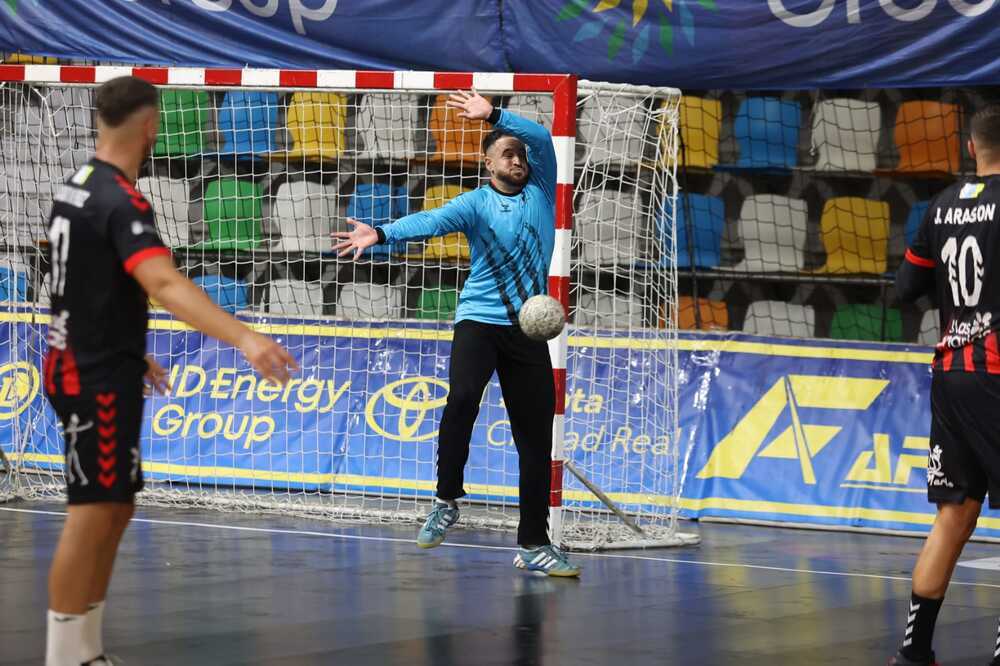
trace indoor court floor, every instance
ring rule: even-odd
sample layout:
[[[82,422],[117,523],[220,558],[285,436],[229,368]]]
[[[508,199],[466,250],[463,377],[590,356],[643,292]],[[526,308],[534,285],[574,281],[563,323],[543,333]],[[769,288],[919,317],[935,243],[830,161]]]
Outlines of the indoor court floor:
[[[690,548],[575,555],[584,568],[580,581],[537,577],[512,568],[512,535],[453,529],[449,543],[425,552],[414,546],[415,527],[338,526],[318,521],[188,510],[139,508],[120,551],[105,618],[105,645],[130,666],[317,665],[371,666],[532,665],[756,664],[809,666],[817,664],[883,664],[899,639],[909,595],[909,574],[921,539],[718,524],[684,524],[683,530],[700,532],[704,543]],[[0,664],[39,666],[43,660],[47,571],[63,519],[60,503],[0,504]],[[959,566],[939,619],[935,643],[942,666],[985,665],[991,657],[1000,602],[1000,565],[984,559],[999,555],[997,545],[972,543]]]

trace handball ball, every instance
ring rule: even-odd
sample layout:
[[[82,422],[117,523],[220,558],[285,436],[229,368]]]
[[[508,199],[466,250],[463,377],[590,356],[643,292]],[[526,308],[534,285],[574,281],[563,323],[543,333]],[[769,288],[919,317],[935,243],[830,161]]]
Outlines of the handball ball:
[[[528,299],[522,306],[518,315],[520,328],[531,339],[541,341],[553,339],[561,333],[565,323],[565,313],[561,303],[548,295],[537,295]]]

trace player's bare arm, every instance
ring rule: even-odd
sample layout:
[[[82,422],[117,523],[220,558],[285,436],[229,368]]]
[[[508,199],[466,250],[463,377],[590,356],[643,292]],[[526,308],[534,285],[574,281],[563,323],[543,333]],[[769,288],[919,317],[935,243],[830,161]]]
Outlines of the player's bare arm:
[[[257,372],[267,379],[284,384],[289,378],[289,372],[299,370],[296,361],[283,347],[268,337],[257,333],[215,305],[203,291],[177,271],[170,259],[166,257],[151,257],[137,266],[133,274],[148,295],[163,304],[165,308],[177,317],[206,334],[236,347],[240,350]]]

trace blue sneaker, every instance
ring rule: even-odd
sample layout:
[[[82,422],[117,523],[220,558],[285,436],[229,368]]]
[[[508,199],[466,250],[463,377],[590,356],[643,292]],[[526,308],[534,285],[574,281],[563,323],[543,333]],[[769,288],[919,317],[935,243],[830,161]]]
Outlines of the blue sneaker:
[[[521,548],[519,553],[515,556],[514,565],[518,568],[551,576],[560,577],[579,577],[581,568],[570,563],[566,554],[554,546],[546,545],[533,549]]]
[[[421,548],[433,548],[443,543],[447,528],[452,526],[459,520],[459,508],[451,508],[448,504],[437,502],[425,521],[418,534],[417,545]]]

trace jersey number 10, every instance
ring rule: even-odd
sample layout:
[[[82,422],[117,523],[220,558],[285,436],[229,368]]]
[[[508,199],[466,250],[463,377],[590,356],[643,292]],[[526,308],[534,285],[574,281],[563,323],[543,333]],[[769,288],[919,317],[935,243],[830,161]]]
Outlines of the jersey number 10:
[[[959,249],[957,238],[951,237],[945,243],[941,252],[941,260],[947,264],[949,285],[950,284],[954,304],[957,308],[961,306],[974,307],[978,305],[981,293],[984,270],[983,256],[977,240],[975,236],[967,236]],[[969,276],[967,270],[970,252],[974,267],[971,277],[972,287],[970,291],[969,287]]]

